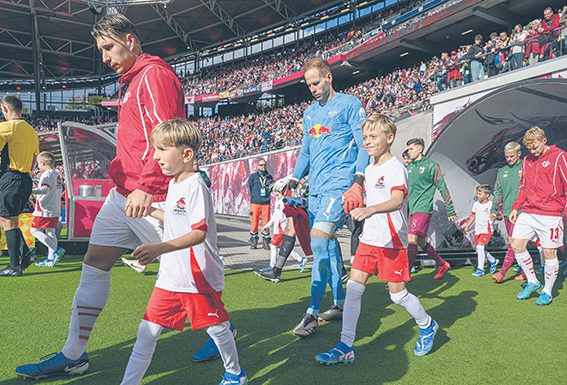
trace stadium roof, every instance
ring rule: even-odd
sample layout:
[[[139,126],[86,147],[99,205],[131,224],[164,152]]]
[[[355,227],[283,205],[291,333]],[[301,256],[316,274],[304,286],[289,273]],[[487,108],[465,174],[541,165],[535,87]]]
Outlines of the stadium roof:
[[[105,4],[129,3],[140,2],[140,4],[117,7],[118,11],[126,15],[138,28],[144,51],[166,59],[198,52],[242,40],[249,41],[257,34],[281,27],[299,27],[299,22],[304,18],[338,5],[348,7],[350,2],[335,0],[184,0],[172,1],[165,6],[158,4],[147,4],[150,0],[105,0]],[[41,79],[62,80],[68,78],[93,78],[110,75],[113,71],[100,61],[100,55],[90,34],[91,26],[105,14],[103,7],[98,9],[102,14],[97,15],[97,8],[93,4],[102,0],[0,0],[0,46],[4,54],[0,56],[0,80],[25,83],[34,81],[34,47],[38,46],[41,65]]]

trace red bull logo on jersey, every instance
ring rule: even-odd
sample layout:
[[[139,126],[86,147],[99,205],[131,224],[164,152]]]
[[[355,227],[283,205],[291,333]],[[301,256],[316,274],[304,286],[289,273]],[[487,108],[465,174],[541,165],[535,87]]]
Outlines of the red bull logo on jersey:
[[[309,135],[318,138],[325,134],[329,134],[330,135],[332,134],[329,128],[323,126],[319,124],[317,124],[308,131]]]
[[[173,214],[176,215],[186,215],[186,204],[184,196],[177,201],[177,202],[174,208],[173,209]]]

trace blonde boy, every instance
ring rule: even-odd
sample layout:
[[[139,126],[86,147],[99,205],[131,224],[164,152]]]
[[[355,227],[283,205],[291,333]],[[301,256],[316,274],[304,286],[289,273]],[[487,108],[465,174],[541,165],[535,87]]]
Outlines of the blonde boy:
[[[48,254],[46,259],[35,264],[39,266],[52,267],[56,265],[64,254],[65,250],[58,246],[58,242],[56,234],[56,229],[61,213],[61,200],[63,188],[62,178],[54,168],[55,164],[55,158],[53,154],[49,152],[41,152],[37,157],[37,164],[41,174],[38,188],[32,190],[32,194],[38,195],[35,209],[33,213],[34,216],[31,227],[31,233],[35,238],[48,247]]]
[[[153,130],[150,139],[155,151],[154,158],[158,163],[164,175],[173,177],[169,185],[164,211],[153,208],[149,214],[164,222],[163,242],[155,244],[145,244],[138,247],[132,254],[141,264],[148,264],[161,255],[157,281],[138,331],[138,336],[121,384],[139,384],[149,366],[159,335],[164,327],[183,331],[186,318],[190,321],[192,330],[204,328],[214,341],[223,360],[226,371],[221,384],[247,384],[246,374],[239,364],[235,341],[230,329],[229,316],[225,309],[221,297],[224,286],[224,268],[219,256],[217,244],[216,225],[210,192],[201,176],[193,170],[193,161],[203,141],[199,132],[192,124],[177,119],[159,123]]]
[[[493,225],[493,220],[490,219],[490,211],[493,203],[489,200],[492,190],[489,185],[483,184],[476,187],[476,195],[477,201],[473,205],[470,218],[463,231],[466,233],[474,221],[475,223],[475,246],[478,256],[478,266],[472,275],[476,277],[485,276],[484,269],[485,260],[488,259],[490,263],[490,273],[495,273],[499,260],[493,257],[485,248],[491,238]]]
[[[374,163],[367,166],[365,173],[366,177],[367,207],[357,208],[351,211],[352,218],[358,221],[365,220],[364,228],[351,270],[351,278],[347,284],[346,297],[343,315],[343,324],[340,343],[329,352],[320,354],[315,357],[318,362],[329,365],[341,362],[348,363],[354,361],[354,351],[353,346],[356,328],[361,309],[361,299],[368,278],[372,275],[378,275],[379,279],[388,282],[390,297],[394,303],[401,305],[413,316],[420,328],[419,339],[414,349],[414,353],[419,356],[425,355],[431,350],[438,325],[425,311],[419,300],[407,291],[405,283],[411,280],[408,269],[407,246],[408,233],[407,210],[407,171],[402,162],[391,154],[390,149],[395,137],[397,127],[390,118],[381,114],[374,114],[362,123],[364,146],[369,155],[375,159]]]
[[[522,175],[520,181],[520,190],[513,206],[508,220],[515,225],[512,236],[511,245],[518,262],[525,274],[528,282],[526,286],[518,295],[518,299],[528,299],[532,293],[541,289],[542,285],[537,279],[534,271],[532,259],[526,248],[528,241],[534,241],[539,237],[545,259],[545,287],[536,302],[537,305],[549,305],[552,301],[552,289],[558,274],[559,266],[557,255],[557,249],[563,245],[563,226],[562,215],[567,202],[566,196],[567,184],[567,153],[553,145],[548,145],[545,133],[541,128],[534,126],[524,134],[523,142],[531,154],[524,158],[522,166]]]

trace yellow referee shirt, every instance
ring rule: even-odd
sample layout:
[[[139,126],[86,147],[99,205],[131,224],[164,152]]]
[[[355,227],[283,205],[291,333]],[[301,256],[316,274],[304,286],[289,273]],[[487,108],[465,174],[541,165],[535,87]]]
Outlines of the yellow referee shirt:
[[[30,173],[33,165],[34,156],[39,155],[39,141],[38,136],[34,128],[22,119],[13,119],[13,120],[2,122],[0,124],[0,171],[14,170],[24,173]]]

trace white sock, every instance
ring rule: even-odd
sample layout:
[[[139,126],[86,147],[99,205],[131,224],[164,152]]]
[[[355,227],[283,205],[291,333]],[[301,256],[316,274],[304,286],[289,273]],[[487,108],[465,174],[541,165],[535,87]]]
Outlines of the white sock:
[[[543,291],[544,292],[551,296],[553,287],[555,282],[558,275],[559,267],[559,262],[557,258],[551,260],[545,260],[545,285]]]
[[[111,272],[101,270],[83,263],[82,268],[81,280],[75,294],[72,307],[68,338],[65,345],[62,350],[63,354],[68,358],[72,360],[78,359],[86,350],[87,343],[92,329],[95,323],[97,318],[104,307],[108,299],[110,287]]]
[[[496,260],[495,259],[489,252],[485,250],[485,253],[486,257],[490,263],[492,263]]]
[[[537,247],[539,254],[541,267],[545,267],[546,261],[543,251],[543,248],[540,246]]]
[[[405,289],[400,292],[395,294],[390,292],[390,296],[393,302],[404,307],[414,318],[419,327],[423,329],[429,327],[431,324],[431,318],[426,312],[418,298]]]
[[[477,245],[476,248],[478,256],[478,264],[477,268],[481,270],[484,270],[485,261],[486,253],[483,245]]]
[[[142,320],[139,326],[137,338],[130,357],[122,380],[121,385],[139,385],[141,382],[151,362],[157,341],[163,329],[163,327],[154,323]]]
[[[38,240],[49,248],[49,252],[48,257],[49,259],[53,259],[53,253],[57,248],[57,239],[55,236],[55,228],[46,228],[44,233],[41,229],[35,228],[31,228],[30,233]]]
[[[230,324],[228,320],[219,324],[208,327],[206,330],[209,335],[214,341],[218,348],[219,352],[224,364],[225,370],[230,373],[236,375],[240,374],[240,367],[238,359],[238,354],[234,337],[230,329]]]
[[[292,250],[290,254],[293,258],[299,262],[303,259],[298,253]]]
[[[530,255],[527,250],[525,252],[518,254],[514,254],[516,255],[516,259],[518,263],[521,267],[527,278],[527,281],[530,283],[536,284],[537,280],[533,266],[533,261]]]
[[[278,249],[276,245],[270,244],[271,253],[270,256],[270,266],[273,267],[275,266],[277,257],[277,253]]]
[[[361,310],[361,298],[365,290],[365,285],[359,283],[351,280],[349,280],[346,287],[345,301],[343,311],[343,320],[341,335],[341,342],[345,343],[347,346],[352,347],[355,339],[356,329]]]

